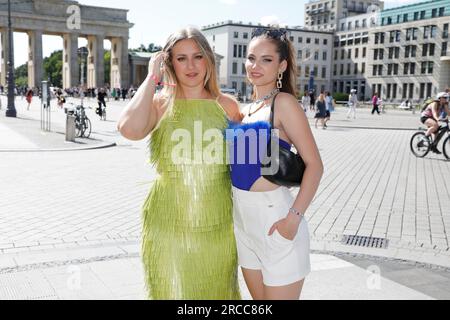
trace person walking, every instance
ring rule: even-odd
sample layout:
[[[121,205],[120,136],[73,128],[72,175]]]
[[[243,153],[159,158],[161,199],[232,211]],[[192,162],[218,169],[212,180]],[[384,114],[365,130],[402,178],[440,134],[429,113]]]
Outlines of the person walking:
[[[380,116],[379,104],[380,106],[381,100],[379,97],[378,93],[375,93],[372,99],[372,104],[373,108],[371,114],[373,115],[376,111]]]
[[[309,110],[310,110],[311,103],[311,99],[306,91],[303,96],[301,101],[302,103],[303,108],[305,112],[306,115]]]
[[[27,109],[27,111],[29,111],[31,103],[32,103],[33,94],[34,94],[32,89],[30,87],[26,93]]]
[[[349,97],[348,105],[349,109],[347,113],[347,119],[350,119],[351,117],[354,119],[356,119],[356,111],[358,104],[357,91],[354,89],[352,89],[350,94]]]

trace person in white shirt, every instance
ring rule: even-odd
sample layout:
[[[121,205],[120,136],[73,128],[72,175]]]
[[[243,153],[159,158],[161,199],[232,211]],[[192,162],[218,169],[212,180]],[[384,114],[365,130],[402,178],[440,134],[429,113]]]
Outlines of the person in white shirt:
[[[307,92],[305,92],[303,97],[302,98],[301,102],[304,110],[306,114],[307,112],[310,108],[311,100]]]
[[[349,110],[347,114],[347,118],[350,119],[350,118],[353,113],[353,119],[356,119],[356,109],[358,104],[357,91],[354,89],[352,89],[349,98],[348,106],[349,104]]]

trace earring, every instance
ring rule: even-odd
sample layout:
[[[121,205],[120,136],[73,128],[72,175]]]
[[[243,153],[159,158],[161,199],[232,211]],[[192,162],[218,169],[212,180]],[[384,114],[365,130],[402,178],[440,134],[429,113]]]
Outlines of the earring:
[[[278,76],[277,87],[278,89],[282,89],[283,85],[282,83],[283,77],[283,73],[281,72],[279,72]]]

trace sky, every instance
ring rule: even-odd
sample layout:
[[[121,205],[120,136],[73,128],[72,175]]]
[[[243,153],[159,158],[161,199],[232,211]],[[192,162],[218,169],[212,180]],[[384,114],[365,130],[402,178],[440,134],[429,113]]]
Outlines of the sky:
[[[124,9],[128,9],[128,21],[135,24],[130,31],[129,47],[134,48],[152,43],[162,46],[171,33],[185,26],[192,25],[200,28],[206,25],[228,20],[257,23],[277,23],[292,26],[304,26],[304,5],[308,0],[192,0],[145,0],[77,0],[80,4]],[[24,33],[14,33],[15,49],[15,63],[16,67],[26,62],[28,54],[27,37]],[[44,57],[49,56],[54,50],[61,50],[63,45],[61,37],[44,35],[43,40]],[[416,0],[388,0],[384,2],[386,8],[407,4],[421,2]],[[86,45],[86,40],[79,38],[79,47]],[[110,46],[109,41],[105,41],[104,48],[109,50]]]

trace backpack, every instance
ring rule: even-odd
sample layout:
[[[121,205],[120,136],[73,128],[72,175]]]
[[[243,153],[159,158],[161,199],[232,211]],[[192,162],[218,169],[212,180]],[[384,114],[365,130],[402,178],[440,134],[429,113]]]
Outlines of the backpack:
[[[434,102],[434,100],[432,99],[428,99],[422,104],[422,108],[421,112],[424,112],[430,104]]]

